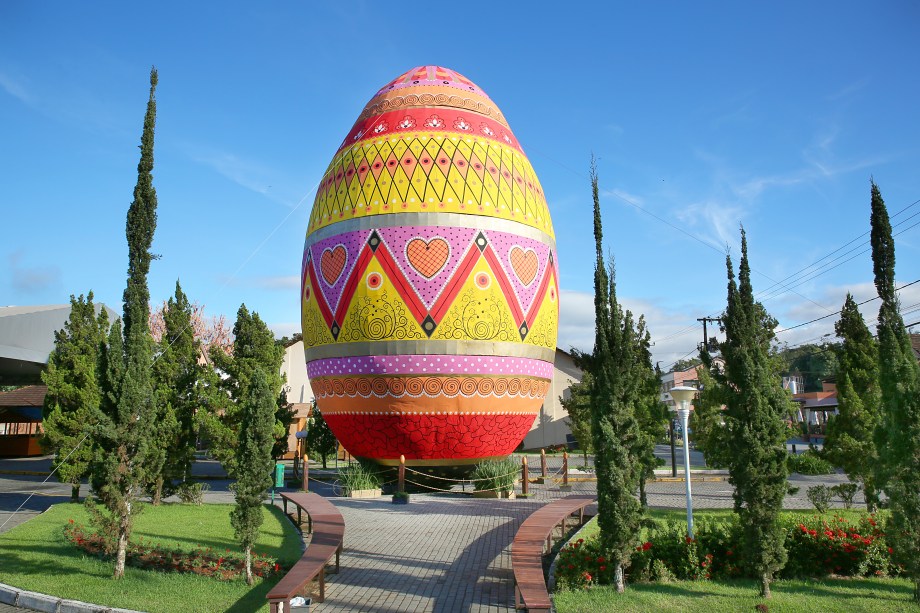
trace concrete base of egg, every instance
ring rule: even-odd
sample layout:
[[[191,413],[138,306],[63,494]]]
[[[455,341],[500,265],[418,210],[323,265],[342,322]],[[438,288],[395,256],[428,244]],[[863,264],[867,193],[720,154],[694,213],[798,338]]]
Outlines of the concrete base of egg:
[[[308,372],[320,411],[344,447],[353,455],[392,465],[404,454],[410,466],[460,466],[510,454],[527,434],[545,398],[552,376],[559,313],[558,270],[552,226],[540,183],[499,109],[478,87],[463,76],[442,67],[424,66],[408,71],[380,90],[367,104],[329,166],[314,203],[304,249],[302,284],[302,320]]]

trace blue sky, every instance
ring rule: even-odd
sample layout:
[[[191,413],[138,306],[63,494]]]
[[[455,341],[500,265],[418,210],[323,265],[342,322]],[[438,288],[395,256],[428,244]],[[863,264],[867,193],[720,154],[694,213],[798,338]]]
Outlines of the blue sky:
[[[593,341],[591,204],[587,168],[592,151],[598,158],[606,243],[616,259],[619,294],[630,309],[645,314],[663,367],[693,350],[703,335],[696,318],[720,313],[725,303],[725,247],[738,259],[739,223],[747,229],[754,287],[783,328],[838,311],[848,289],[861,301],[874,296],[868,241],[868,232],[870,175],[881,186],[895,225],[898,285],[920,279],[920,198],[920,81],[917,77],[919,6],[916,2],[608,3],[212,3],[38,2],[6,0],[0,6],[0,305],[66,303],[69,294],[92,291],[119,311],[127,264],[124,225],[133,190],[150,65],[159,68],[155,179],[160,209],[149,285],[154,302],[168,298],[178,277],[190,298],[231,319],[242,301],[282,334],[299,330],[299,273],[304,235],[318,180],[364,104],[380,86],[412,66],[440,63],[475,81],[503,110],[541,180],[555,224],[563,290],[559,346],[589,349]],[[833,316],[778,335],[792,345],[832,332]],[[919,283],[901,293],[906,322],[918,321]],[[769,288],[817,261],[819,265],[787,280],[791,290]],[[864,305],[868,321],[877,315],[877,301]]]

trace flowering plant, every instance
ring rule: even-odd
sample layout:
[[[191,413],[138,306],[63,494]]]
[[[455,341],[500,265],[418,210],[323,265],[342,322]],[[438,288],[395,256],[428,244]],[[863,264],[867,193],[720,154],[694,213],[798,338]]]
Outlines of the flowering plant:
[[[226,550],[222,553],[216,552],[209,548],[198,547],[190,551],[170,548],[148,542],[142,538],[130,543],[127,549],[126,564],[137,568],[167,572],[191,573],[223,580],[230,580],[242,577],[245,572],[245,559],[242,553]],[[81,524],[76,524],[72,518],[64,528],[65,539],[88,553],[102,558],[111,557],[106,552],[106,545],[104,536],[97,533],[87,532]],[[252,563],[254,575],[261,577],[269,577],[286,571],[275,558],[253,552]]]
[[[785,515],[781,520],[781,528],[786,533],[787,565],[778,573],[782,578],[836,576],[886,576],[900,574],[901,568],[892,562],[892,550],[886,542],[881,520],[875,515],[863,515],[856,521],[835,515],[831,517],[799,515]],[[629,581],[667,581],[673,579],[692,580],[749,576],[741,548],[740,527],[736,517],[708,520],[704,519],[697,523],[693,540],[687,537],[685,523],[673,521],[648,527],[632,554],[630,564],[626,570]],[[556,566],[556,582],[559,589],[570,589],[612,582],[612,565],[601,555],[598,539],[594,537],[571,542],[560,551]]]
[[[556,584],[559,589],[573,589],[580,588],[595,584],[604,584],[611,583],[613,579],[613,564],[600,553],[599,539],[578,539],[562,548],[558,554],[555,573]]]
[[[801,516],[787,527],[786,548],[790,558],[782,572],[783,577],[793,577],[831,575],[854,576],[882,576],[898,574],[899,568],[891,562],[890,551],[885,541],[885,536],[875,515],[864,515],[856,523],[835,515],[830,519],[814,516]]]

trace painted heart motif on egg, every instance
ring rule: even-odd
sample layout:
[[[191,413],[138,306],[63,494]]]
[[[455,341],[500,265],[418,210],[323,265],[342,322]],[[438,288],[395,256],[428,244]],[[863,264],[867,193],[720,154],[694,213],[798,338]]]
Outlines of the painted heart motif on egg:
[[[533,282],[537,275],[539,263],[536,253],[533,249],[523,249],[515,245],[510,251],[510,261],[514,272],[518,278],[525,286],[529,286]]]
[[[440,272],[447,262],[450,255],[450,244],[444,239],[437,236],[427,241],[421,238],[415,238],[409,241],[406,246],[406,258],[410,265],[423,276],[430,279]]]
[[[344,269],[346,263],[347,255],[345,247],[340,244],[334,248],[324,250],[321,257],[321,270],[322,276],[328,285],[334,285]]]

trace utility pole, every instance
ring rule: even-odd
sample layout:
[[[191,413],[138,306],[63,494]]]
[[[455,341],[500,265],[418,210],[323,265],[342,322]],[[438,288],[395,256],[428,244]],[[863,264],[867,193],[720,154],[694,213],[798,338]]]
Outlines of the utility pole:
[[[709,349],[709,340],[708,336],[707,323],[721,323],[721,318],[716,318],[705,317],[701,318],[697,318],[697,321],[701,321],[703,323],[703,327],[704,339],[703,348],[707,350]]]

